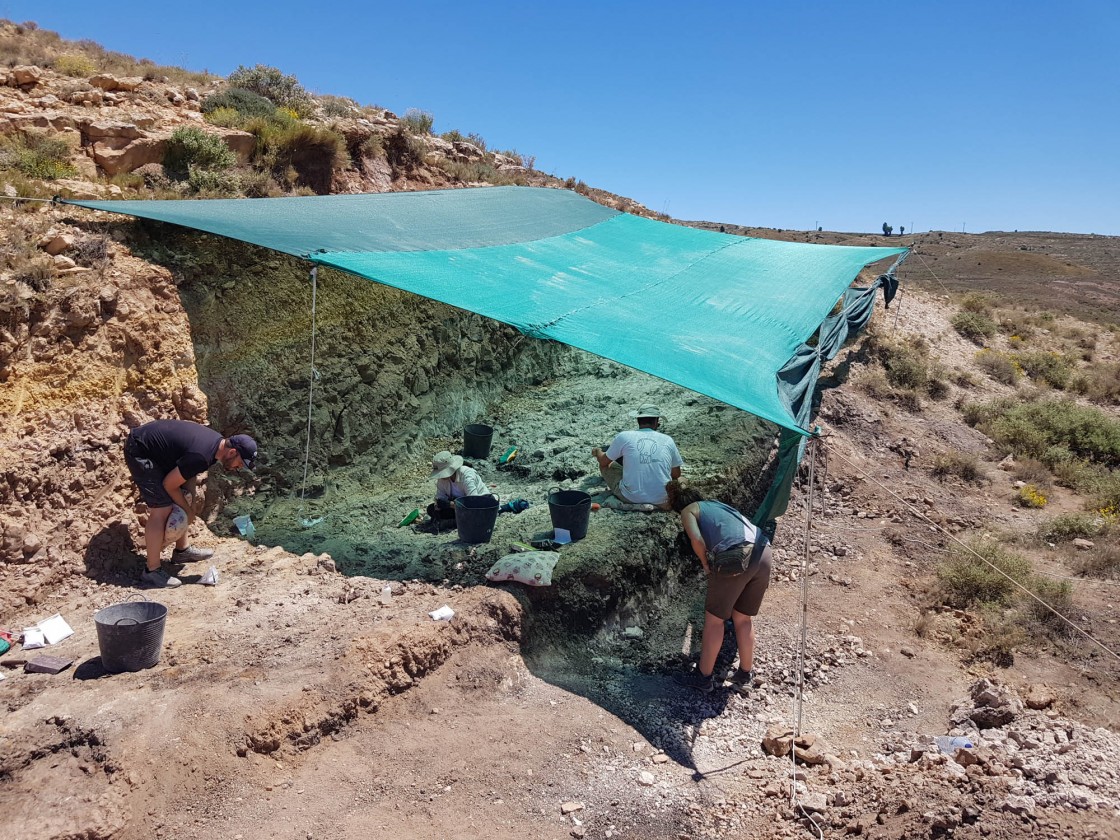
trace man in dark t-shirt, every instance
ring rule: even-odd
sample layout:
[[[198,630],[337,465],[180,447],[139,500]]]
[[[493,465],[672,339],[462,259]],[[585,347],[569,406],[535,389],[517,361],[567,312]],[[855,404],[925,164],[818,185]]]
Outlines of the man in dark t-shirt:
[[[188,525],[196,515],[185,494],[193,490],[197,477],[215,463],[220,463],[226,470],[251,469],[257,453],[257,445],[250,436],[242,434],[226,438],[206,426],[183,420],[158,420],[134,428],[125,442],[124,453],[127,466],[149,511],[145,532],[147,564],[141,582],[158,587],[177,587],[181,582],[161,568],[161,554],[167,522],[176,504],[188,515]],[[212,550],[189,547],[189,535],[184,531],[172,553],[172,561],[186,562],[210,558]]]

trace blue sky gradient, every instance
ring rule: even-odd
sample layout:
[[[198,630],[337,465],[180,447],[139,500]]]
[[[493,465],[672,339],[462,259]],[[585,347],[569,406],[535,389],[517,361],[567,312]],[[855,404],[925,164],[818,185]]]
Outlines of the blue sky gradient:
[[[1045,230],[1120,235],[1120,3],[1110,0],[878,3],[862,2],[664,2],[660,0],[452,3],[437,0],[295,3],[284,0],[205,0],[176,4],[116,0],[108,5],[76,0],[0,0],[0,18],[35,22],[70,39],[93,39],[112,51],[226,76],[239,65],[268,64],[296,76],[310,91],[351,97],[401,114],[413,107],[433,113],[437,133],[453,129],[482,135],[491,147],[535,156],[537,169],[625,195],[677,218],[783,228],[878,232],[884,221],[911,230]]]

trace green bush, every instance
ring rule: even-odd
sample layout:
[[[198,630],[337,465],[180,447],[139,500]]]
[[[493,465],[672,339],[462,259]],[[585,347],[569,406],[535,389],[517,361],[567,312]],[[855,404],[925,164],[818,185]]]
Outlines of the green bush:
[[[206,121],[213,125],[230,128],[239,128],[244,124],[245,120],[244,116],[234,108],[226,107],[212,109],[205,116]]]
[[[1066,453],[1073,457],[1100,464],[1110,469],[1120,468],[1120,422],[1097,409],[1079,405],[1069,401],[1045,400],[1015,404],[995,417],[985,428],[990,437],[1007,446],[1014,452],[1038,458],[1049,466],[1064,459]]]
[[[1012,358],[993,350],[985,349],[976,354],[976,364],[993,379],[1007,385],[1013,385],[1017,382],[1021,375],[1020,369]]]
[[[902,388],[919,389],[925,388],[929,381],[928,346],[920,339],[908,345],[879,340],[875,341],[870,345],[883,366],[888,382],[893,386]]]
[[[193,192],[213,197],[231,197],[240,194],[240,181],[238,175],[233,171],[204,169],[197,167],[191,167],[187,177],[187,183]]]
[[[996,330],[996,325],[990,316],[981,312],[963,311],[952,317],[951,324],[958,333],[964,337],[978,344],[983,344],[984,340],[995,334]]]
[[[244,122],[255,117],[271,118],[276,110],[276,105],[266,97],[244,88],[233,87],[207,97],[201,102],[201,109],[210,121],[214,121],[214,113],[231,109],[239,115]]]
[[[169,139],[164,159],[164,167],[172,176],[181,180],[187,179],[193,169],[219,171],[227,169],[236,163],[236,157],[220,137],[193,126],[177,128]]]
[[[65,141],[42,132],[32,130],[25,133],[12,134],[0,138],[0,169],[15,170],[30,178],[53,180],[70,177],[76,174],[76,170],[69,161],[71,150]]]
[[[1056,389],[1065,389],[1069,382],[1073,369],[1073,363],[1067,358],[1058,353],[1048,352],[1031,352],[1017,354],[1013,357],[1014,361],[1030,376],[1035,379],[1041,379]]]
[[[1073,513],[1059,515],[1039,526],[1037,534],[1040,540],[1053,543],[1068,542],[1076,538],[1085,538],[1098,536],[1106,532],[1107,526],[1103,519],[1093,515]]]
[[[1111,471],[1106,473],[1098,469],[1095,478],[1090,482],[1089,490],[1094,496],[1093,507],[1110,521],[1116,522],[1120,517],[1120,473]]]
[[[315,103],[311,96],[300,84],[294,75],[286,75],[276,68],[261,64],[251,68],[240,66],[227,78],[231,87],[240,88],[263,97],[278,106],[289,108],[301,117],[313,115],[315,108]]]
[[[941,600],[948,606],[962,609],[983,604],[1011,605],[1020,593],[1015,584],[1027,585],[1032,571],[1030,562],[1024,557],[1003,547],[992,540],[976,539],[968,546],[988,563],[983,562],[971,552],[957,546],[952,547],[950,558],[940,565],[937,570]]]
[[[1032,598],[1027,602],[1031,614],[1036,622],[1055,636],[1066,636],[1070,632],[1069,625],[1062,618],[1068,618],[1072,610],[1073,603],[1072,594],[1072,585],[1067,581],[1058,581],[1039,576],[1035,576],[1032,581],[1031,590],[1044,604]]]

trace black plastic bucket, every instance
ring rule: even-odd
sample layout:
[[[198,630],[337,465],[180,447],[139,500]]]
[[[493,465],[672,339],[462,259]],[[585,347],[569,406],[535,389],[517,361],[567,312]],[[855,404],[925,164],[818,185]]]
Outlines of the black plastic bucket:
[[[591,497],[588,493],[577,490],[567,490],[551,489],[548,496],[549,511],[553,527],[569,530],[572,541],[579,540],[586,536],[591,508]]]
[[[167,607],[159,603],[147,601],[133,601],[110,606],[98,611],[94,616],[103,668],[109,672],[137,671],[152,667],[159,662],[167,612]]]
[[[464,440],[462,452],[463,457],[485,459],[489,457],[493,434],[493,427],[483,424],[471,424],[464,427]]]
[[[462,497],[455,500],[456,524],[460,541],[467,543],[485,543],[490,541],[498,514],[499,502],[497,497],[492,495]]]

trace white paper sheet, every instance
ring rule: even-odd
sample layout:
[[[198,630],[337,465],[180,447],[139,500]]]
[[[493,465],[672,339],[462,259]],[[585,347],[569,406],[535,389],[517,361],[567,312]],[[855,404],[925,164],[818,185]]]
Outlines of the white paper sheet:
[[[57,614],[39,622],[37,626],[42,633],[47,644],[51,645],[55,644],[72,635],[74,632],[68,623],[62,618],[60,614]]]

